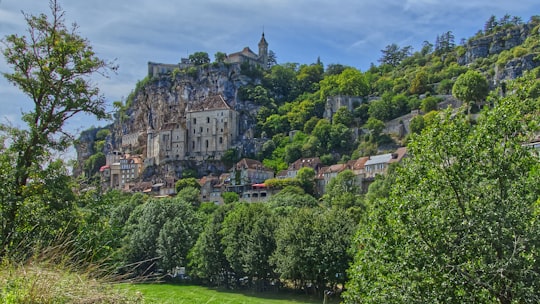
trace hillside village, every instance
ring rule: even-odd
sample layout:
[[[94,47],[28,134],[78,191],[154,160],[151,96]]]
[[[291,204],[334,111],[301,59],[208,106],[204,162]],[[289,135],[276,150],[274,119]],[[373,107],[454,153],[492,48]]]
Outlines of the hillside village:
[[[286,170],[277,170],[264,165],[261,161],[246,156],[257,155],[269,139],[265,137],[265,133],[257,133],[255,118],[263,107],[241,96],[242,89],[253,85],[250,77],[246,76],[245,70],[269,70],[271,66],[268,43],[263,32],[256,53],[248,47],[224,56],[220,64],[214,63],[203,68],[197,66],[187,58],[182,58],[178,64],[148,62],[148,79],[153,81],[137,89],[133,98],[133,105],[123,111],[124,118],[116,120],[112,128],[113,134],[108,138],[105,148],[105,164],[99,168],[100,184],[102,189],[117,189],[128,192],[142,192],[157,196],[175,195],[175,182],[184,177],[186,170],[193,170],[200,178],[201,200],[222,203],[221,193],[236,192],[245,201],[262,201],[280,190],[266,187],[265,180],[294,178],[299,168],[307,166],[316,172],[316,196],[322,196],[325,192],[325,186],[342,171],[351,170],[356,177],[355,183],[364,194],[376,175],[385,173],[389,165],[401,161],[406,155],[406,149],[399,141],[360,157],[325,166],[317,155],[289,160]],[[508,30],[505,45],[501,45],[496,35],[470,41],[462,56],[456,60],[461,64],[473,64],[475,60],[501,52],[524,43],[533,25],[523,24],[520,31]],[[382,100],[380,96],[358,96],[337,94],[327,96],[321,118],[331,122],[334,116],[343,109],[350,114],[358,110],[360,105]],[[417,108],[384,121],[383,133],[401,140],[411,133],[410,123],[417,117],[426,114]],[[509,61],[505,69],[495,68],[495,75],[491,81],[493,85],[521,74],[524,70],[532,68],[538,64],[531,56]],[[437,102],[433,109],[457,108],[463,104],[446,90],[437,89],[441,92],[433,97]],[[371,131],[360,125],[348,125],[352,144],[369,135]],[[82,140],[78,147],[79,159],[92,154],[91,144]],[[245,157],[226,166],[221,160],[232,156]],[[292,142],[296,132],[302,130],[292,130],[287,133]],[[421,99],[430,95],[420,95]]]

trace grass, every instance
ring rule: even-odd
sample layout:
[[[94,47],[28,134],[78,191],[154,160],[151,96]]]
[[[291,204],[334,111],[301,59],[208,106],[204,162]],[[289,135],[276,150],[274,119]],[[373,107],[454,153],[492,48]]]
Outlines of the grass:
[[[133,292],[140,292],[144,298],[144,303],[179,304],[196,304],[200,303],[215,304],[278,304],[301,303],[323,303],[323,299],[318,298],[315,296],[307,296],[303,294],[288,292],[261,292],[230,290],[211,288],[193,285],[154,284],[127,284],[121,286]],[[339,303],[339,299],[336,299],[328,303]]]

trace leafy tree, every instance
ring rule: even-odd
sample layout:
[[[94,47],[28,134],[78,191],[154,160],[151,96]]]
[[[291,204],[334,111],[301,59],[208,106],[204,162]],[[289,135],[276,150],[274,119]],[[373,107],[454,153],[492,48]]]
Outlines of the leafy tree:
[[[408,146],[410,153],[403,167],[399,169],[389,198],[377,200],[371,208],[367,226],[359,230],[357,237],[357,254],[350,273],[346,303],[412,302],[421,303],[507,303],[536,302],[540,301],[538,251],[540,226],[537,220],[540,189],[536,186],[540,180],[540,164],[536,155],[523,145],[539,128],[540,100],[529,96],[528,89],[536,79],[530,77],[513,85],[511,96],[496,99],[494,108],[484,110],[475,124],[471,124],[466,114],[462,112],[455,114],[447,110],[419,136],[414,137]]]
[[[379,61],[382,64],[386,64],[394,67],[398,65],[406,58],[410,55],[412,48],[411,46],[406,46],[401,48],[396,44],[391,44],[386,46],[384,50],[381,50],[382,54],[383,54]]]
[[[300,186],[307,194],[314,195],[315,193],[315,181],[316,173],[314,169],[310,167],[304,167],[299,169],[296,178],[298,181]]]
[[[470,112],[471,104],[472,103],[476,104],[484,100],[487,96],[489,92],[489,86],[487,81],[485,77],[479,72],[475,70],[470,70],[465,73],[459,76],[453,86],[452,91],[452,95],[466,103],[468,106],[468,112]]]
[[[69,146],[72,138],[64,129],[65,123],[78,113],[94,115],[98,118],[107,118],[104,100],[97,87],[92,84],[88,77],[96,73],[105,74],[115,67],[97,57],[88,41],[77,34],[77,25],[67,28],[64,24],[64,14],[57,2],[53,0],[49,3],[53,18],[49,19],[44,13],[38,16],[23,14],[28,27],[28,36],[9,35],[4,38],[2,52],[8,65],[14,70],[10,73],[1,73],[9,82],[16,86],[33,101],[34,109],[24,113],[22,119],[29,127],[23,131],[5,126],[1,126],[2,132],[7,132],[12,140],[9,149],[17,151],[11,171],[10,188],[14,195],[9,201],[4,201],[0,209],[3,221],[0,234],[4,236],[1,245],[11,244],[17,233],[17,221],[21,218],[20,209],[24,207],[25,192],[33,182],[31,175],[42,170],[41,166],[48,162],[49,150],[63,150]]]
[[[332,128],[331,123],[326,119],[320,119],[313,130],[312,135],[313,136],[318,140],[320,146],[318,148],[318,152],[320,153],[324,153],[328,149],[331,138],[331,133],[330,135]]]
[[[225,61],[227,57],[227,55],[225,53],[221,52],[216,52],[214,56],[215,60],[215,62],[216,62],[220,63]]]
[[[223,192],[221,195],[225,204],[231,204],[239,201],[240,199],[240,197],[238,193],[234,192]]]
[[[218,208],[216,212],[214,212],[198,237],[197,241],[188,255],[189,259],[190,273],[192,277],[202,280],[212,286],[224,286],[229,287],[230,283],[229,275],[233,272],[224,253],[224,247],[221,241],[222,237],[220,233],[224,219],[227,214],[233,207],[233,205],[223,205]]]
[[[327,211],[317,208],[302,208],[285,217],[280,223],[275,233],[276,237],[276,247],[272,259],[281,278],[292,281],[298,286],[303,286],[307,283],[312,283],[321,292],[326,288],[331,288],[336,284],[345,282],[345,272],[351,260],[348,251],[355,226],[351,217],[342,210],[331,210]]]
[[[208,53],[204,52],[196,52],[188,56],[189,60],[193,65],[198,66],[205,64],[210,63],[210,59]]]
[[[372,117],[370,117],[365,125],[365,126],[369,131],[371,135],[371,138],[376,141],[378,139],[382,132],[385,126],[383,121],[382,123],[382,121]]]
[[[339,94],[343,95],[354,96],[367,96],[369,92],[369,87],[366,79],[362,73],[358,70],[354,68],[346,68],[338,77],[337,82],[338,86]]]
[[[351,126],[354,120],[353,114],[349,110],[347,107],[340,107],[333,116],[332,119],[332,124],[336,124],[340,123],[346,126]]]
[[[410,128],[410,132],[414,134],[420,134],[423,129],[424,129],[425,125],[424,117],[421,115],[417,115],[411,119],[409,127]]]
[[[298,83],[298,88],[300,92],[307,92],[312,93],[318,90],[319,86],[319,82],[323,79],[324,67],[320,64],[312,64],[310,65],[301,65],[298,72],[296,76]]]
[[[422,94],[429,90],[428,83],[428,74],[424,70],[420,70],[417,74],[416,72],[415,78],[412,80],[410,90],[409,90],[411,94]]]
[[[286,64],[282,65],[275,65],[271,67],[270,73],[266,75],[263,82],[273,98],[279,105],[287,101],[291,101],[295,99],[297,95],[297,91],[296,90],[297,86],[296,73],[297,68],[296,64]]]
[[[421,109],[423,113],[428,113],[432,111],[436,111],[438,108],[438,104],[440,100],[437,97],[431,96],[424,98],[421,103]]]
[[[270,263],[269,258],[273,252],[275,247],[274,234],[275,225],[271,213],[266,204],[254,203],[240,203],[234,205],[234,208],[228,213],[223,221],[221,233],[222,237],[221,241],[224,251],[223,251],[237,279],[247,276],[250,282],[256,278],[258,283],[262,283],[273,276],[273,269]]]
[[[181,191],[181,190],[185,188],[190,187],[200,190],[201,186],[196,178],[192,177],[187,177],[189,178],[183,178],[178,180],[175,184],[175,189],[177,193]]]
[[[200,223],[191,204],[179,198],[173,199],[161,199],[151,200],[136,207],[126,224],[126,237],[123,251],[126,263],[138,266],[136,272],[141,275],[150,273],[160,268],[170,270],[176,266],[186,265],[187,253],[194,244],[198,236]]]
[[[333,206],[345,208],[351,207],[357,204],[358,201],[360,190],[356,177],[351,170],[345,170],[340,173],[328,183],[323,199],[329,206]]]

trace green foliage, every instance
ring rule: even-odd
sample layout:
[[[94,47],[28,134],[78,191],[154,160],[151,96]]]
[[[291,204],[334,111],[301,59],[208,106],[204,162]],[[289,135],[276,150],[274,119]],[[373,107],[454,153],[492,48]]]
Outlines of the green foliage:
[[[135,270],[139,275],[147,274],[161,268],[168,271],[177,266],[185,266],[188,252],[194,244],[200,230],[200,221],[190,203],[184,201],[180,196],[174,199],[163,199],[151,200],[142,205],[138,205],[131,214],[125,228],[126,236],[123,249],[125,263],[139,266]]]
[[[181,190],[185,188],[190,187],[200,190],[201,186],[196,178],[192,177],[186,177],[188,178],[183,178],[178,180],[175,184],[175,188],[176,192],[180,192]]]
[[[417,115],[411,119],[409,127],[410,128],[410,132],[414,134],[420,134],[420,132],[424,129],[425,125],[424,117],[421,115]]]
[[[307,194],[314,195],[315,193],[315,181],[316,173],[314,169],[309,167],[304,167],[299,169],[295,179],[297,179],[300,186]]]
[[[276,248],[271,260],[275,263],[277,271],[282,279],[298,282],[302,285],[310,281],[320,290],[345,281],[345,272],[351,259],[348,253],[351,237],[354,232],[355,226],[350,216],[346,215],[344,211],[339,209],[325,211],[317,208],[302,208],[282,219],[275,233],[276,239]]]
[[[109,129],[104,128],[104,129],[99,130],[96,134],[96,140],[105,140],[111,133]]]
[[[486,98],[489,92],[489,88],[488,83],[486,79],[480,72],[473,70],[469,70],[464,74],[460,75],[457,79],[452,89],[452,95],[468,104],[481,102]]]
[[[240,199],[240,197],[238,193],[234,192],[223,192],[221,195],[225,204],[231,204],[239,201]]]
[[[222,237],[221,231],[223,221],[228,212],[233,208],[233,205],[222,205],[210,217],[202,232],[199,235],[195,244],[189,253],[189,257],[190,275],[197,279],[201,279],[206,283],[212,286],[230,286],[229,276],[232,271],[224,253],[224,246],[221,241]]]
[[[435,121],[409,143],[409,157],[397,173],[389,198],[377,199],[370,206],[369,218],[357,234],[357,251],[355,261],[349,272],[351,279],[347,285],[346,303],[378,303],[385,302],[505,303],[532,302],[540,300],[539,287],[538,250],[540,227],[536,218],[536,204],[540,195],[540,189],[534,185],[540,181],[538,157],[521,144],[540,129],[538,118],[540,111],[540,100],[529,98],[528,89],[536,80],[530,77],[525,82],[513,84],[509,97],[496,99],[494,108],[483,111],[474,125],[463,111],[454,115],[450,110],[434,117]]]
[[[273,277],[273,269],[269,259],[270,255],[274,252],[275,244],[274,236],[275,222],[271,213],[267,205],[258,203],[239,203],[234,205],[234,208],[225,216],[220,233],[222,236],[221,242],[224,248],[224,253],[237,279],[246,276],[251,283],[255,278],[262,288],[264,281]]]
[[[196,66],[200,66],[205,64],[210,63],[210,59],[208,53],[204,52],[196,52],[188,56],[189,62]]]
[[[335,178],[331,179],[326,188],[325,194],[323,195],[323,199],[327,205],[333,207],[348,208],[359,204],[359,197],[360,189],[357,181],[356,176],[351,170],[344,170],[338,174]]]
[[[100,168],[106,164],[106,157],[104,153],[102,152],[98,152],[98,153],[91,155],[85,162],[84,169],[85,171],[88,175],[88,177],[91,177],[97,173],[98,173]]]
[[[432,111],[436,111],[438,108],[438,104],[441,100],[439,98],[432,96],[428,96],[421,101],[421,109],[423,113],[428,113]]]
[[[215,62],[221,63],[224,62],[227,57],[227,55],[225,53],[221,52],[216,52],[214,56],[215,60]]]
[[[15,158],[6,183],[10,184],[7,188],[12,192],[0,207],[2,215],[0,256],[7,247],[17,244],[15,241],[28,231],[36,230],[38,226],[26,226],[27,221],[34,217],[30,214],[24,214],[31,204],[35,210],[46,210],[52,205],[66,206],[65,220],[69,220],[71,201],[63,201],[71,191],[61,192],[58,198],[47,195],[43,197],[35,196],[31,189],[39,188],[39,182],[50,179],[51,187],[58,186],[65,187],[65,173],[60,173],[57,164],[49,159],[51,150],[63,151],[73,142],[64,129],[66,122],[79,113],[93,115],[99,119],[108,117],[105,107],[105,101],[99,90],[89,79],[95,73],[106,73],[115,67],[97,57],[87,40],[78,35],[76,26],[68,29],[64,24],[64,13],[55,1],[50,1],[51,19],[42,13],[38,16],[24,15],[28,30],[29,36],[9,35],[2,40],[4,47],[1,52],[12,71],[2,73],[5,78],[29,97],[35,108],[22,114],[22,120],[28,125],[24,131],[1,125],[2,137],[7,134],[10,138],[10,144],[7,153]],[[49,171],[52,175],[48,177],[41,176],[40,172]],[[45,230],[60,228],[53,225]],[[49,193],[54,193],[57,189],[52,188]],[[48,214],[53,217],[55,211]],[[58,221],[62,217],[58,214]],[[58,212],[62,213],[61,207]]]

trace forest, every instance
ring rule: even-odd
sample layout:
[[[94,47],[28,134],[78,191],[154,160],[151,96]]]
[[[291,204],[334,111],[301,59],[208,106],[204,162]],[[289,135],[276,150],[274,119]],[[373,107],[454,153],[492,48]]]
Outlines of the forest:
[[[52,16],[25,16],[33,41],[13,34],[4,37],[2,52],[12,71],[2,75],[32,99],[35,107],[22,115],[27,129],[0,124],[0,255],[2,259],[0,299],[30,302],[19,291],[24,282],[9,275],[11,267],[34,264],[42,258],[47,269],[69,264],[74,273],[92,268],[92,277],[147,280],[166,279],[237,289],[246,288],[261,292],[295,289],[323,296],[325,291],[338,294],[345,303],[531,303],[540,302],[540,220],[540,154],[528,144],[538,139],[540,128],[540,67],[524,72],[522,76],[491,88],[496,66],[525,55],[539,53],[539,17],[530,18],[534,29],[524,44],[465,66],[457,63],[467,44],[456,46],[450,31],[437,37],[435,45],[426,42],[422,50],[413,53],[410,47],[389,46],[383,50],[381,59],[366,72],[336,64],[324,67],[321,61],[311,65],[275,64],[267,71],[248,68],[244,72],[262,80],[244,88],[241,93],[262,105],[257,117],[258,131],[272,138],[257,157],[277,171],[298,157],[321,156],[329,164],[369,154],[390,143],[408,146],[408,157],[383,176],[378,176],[365,195],[352,186],[346,173],[334,179],[326,196],[314,198],[305,182],[288,186],[264,203],[245,203],[231,195],[223,206],[200,201],[197,183],[180,183],[176,197],[158,198],[88,187],[88,181],[68,175],[67,164],[53,153],[67,148],[74,140],[64,129],[66,122],[79,112],[106,119],[105,102],[98,89],[83,76],[115,70],[115,65],[97,57],[89,43],[73,28],[66,27],[62,9],[52,0]],[[352,112],[338,111],[331,122],[321,117],[321,102],[334,95],[381,96],[367,104],[358,105]],[[382,134],[382,123],[414,109],[422,109],[406,139]],[[524,23],[506,16],[498,20],[490,19],[474,40]],[[437,110],[435,94],[451,94],[464,102],[462,108]],[[354,124],[371,131],[351,146],[350,129]],[[291,128],[303,130],[292,142],[284,139]]]

